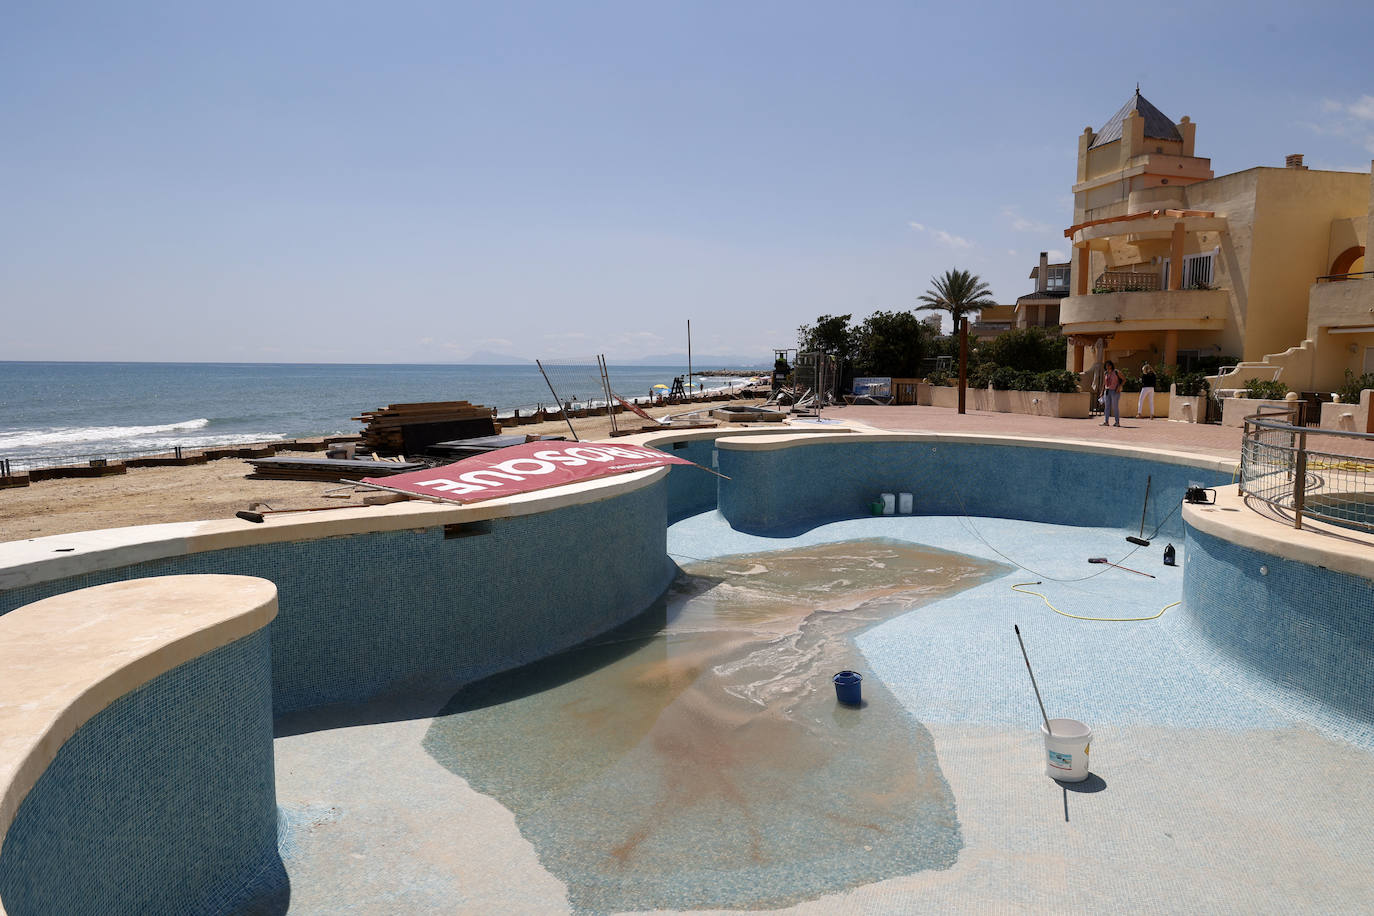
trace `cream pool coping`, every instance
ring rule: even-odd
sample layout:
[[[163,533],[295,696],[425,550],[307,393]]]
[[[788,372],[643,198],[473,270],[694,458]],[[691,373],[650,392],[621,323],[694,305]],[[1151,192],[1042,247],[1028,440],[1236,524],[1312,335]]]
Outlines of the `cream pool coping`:
[[[268,514],[262,524],[234,518],[97,530],[0,543],[0,591],[131,565],[137,563],[229,548],[363,534],[431,528],[437,526],[530,515],[603,500],[647,487],[668,474],[668,467],[660,467],[466,505],[420,500],[297,514]]]
[[[178,575],[125,581],[64,593],[19,608],[0,617],[0,665],[5,685],[0,697],[0,839],[6,834],[25,797],[65,743],[82,726],[116,700],[178,666],[265,627],[277,614],[277,588],[265,579],[234,575]]]
[[[1215,505],[1183,504],[1183,520],[1192,528],[1230,543],[1272,556],[1374,580],[1374,535],[1304,518],[1302,529],[1294,529],[1290,523],[1258,512],[1248,504],[1237,487],[1217,488]]]
[[[839,441],[854,442],[927,442],[939,444],[973,444],[1036,448],[1112,456],[1190,466],[1234,474],[1238,469],[1238,462],[1234,459],[1185,452],[1082,440],[978,434],[910,431],[906,432],[855,430],[840,434],[827,429],[799,435],[778,433],[748,438],[720,437],[717,447],[739,451],[763,451],[822,444]]]
[[[788,431],[781,434],[778,423],[771,423],[766,427],[746,427],[724,426],[712,428],[672,430],[652,430],[611,440],[611,442],[626,442],[639,445],[659,446],[665,443],[712,439],[790,436],[807,436],[819,434],[851,434],[869,428],[862,424],[847,423],[843,424],[831,423],[812,425],[803,425],[797,421],[790,419],[781,425]]]

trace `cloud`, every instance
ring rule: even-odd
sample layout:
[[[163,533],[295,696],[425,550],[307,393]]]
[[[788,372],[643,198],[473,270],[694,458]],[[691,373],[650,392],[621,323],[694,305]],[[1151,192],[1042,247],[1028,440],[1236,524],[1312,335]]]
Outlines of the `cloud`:
[[[1357,144],[1367,151],[1374,153],[1374,95],[1365,94],[1350,102],[1327,99],[1322,100],[1319,107],[1323,116],[1318,122],[1301,122],[1319,136],[1344,137]]]
[[[1069,260],[1069,256],[1067,252],[1059,250],[1051,250],[1047,252],[1048,260],[1053,263],[1058,262],[1064,262]]]
[[[1345,107],[1346,111],[1352,116],[1360,120],[1369,121],[1374,121],[1374,96],[1368,95],[1364,95],[1358,100]]]
[[[1010,206],[1004,206],[1001,213],[1013,230],[1017,231],[1047,234],[1055,231],[1054,227],[1047,223],[1029,219],[1020,214],[1018,208]]]
[[[949,247],[957,249],[969,249],[975,247],[972,241],[941,229],[935,229],[914,221],[909,221],[908,226],[912,229],[930,234],[935,240]]]
[[[967,239],[954,235],[943,230],[934,230],[932,234],[940,242],[956,249],[967,249],[973,247],[973,243]]]

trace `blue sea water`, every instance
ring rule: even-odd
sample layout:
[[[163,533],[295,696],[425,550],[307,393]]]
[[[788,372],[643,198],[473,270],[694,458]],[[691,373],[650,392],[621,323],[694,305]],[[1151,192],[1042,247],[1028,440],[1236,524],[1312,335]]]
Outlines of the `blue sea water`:
[[[0,362],[0,457],[19,460],[29,457],[115,454],[288,438],[358,433],[362,424],[352,418],[393,403],[462,400],[495,408],[501,413],[556,403],[537,365],[401,365]],[[609,375],[613,391],[626,398],[647,399],[654,384],[668,384],[685,370],[682,366],[610,366]],[[560,398],[578,403],[603,400],[596,366],[547,365]],[[698,381],[708,389],[740,380],[709,377]]]

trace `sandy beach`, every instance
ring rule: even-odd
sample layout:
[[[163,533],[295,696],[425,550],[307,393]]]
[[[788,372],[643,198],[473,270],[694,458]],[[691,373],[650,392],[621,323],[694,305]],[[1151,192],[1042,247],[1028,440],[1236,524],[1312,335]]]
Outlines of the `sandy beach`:
[[[252,468],[245,460],[226,458],[199,465],[175,467],[129,468],[126,474],[93,479],[62,479],[33,482],[27,487],[0,490],[0,543],[73,532],[159,523],[227,518],[257,502],[267,502],[274,510],[361,505],[363,496],[372,491],[338,489],[332,496],[325,492],[341,485],[316,482],[247,479]],[[573,418],[572,422],[578,438],[585,440],[610,439],[610,417]],[[571,436],[567,422],[557,421],[506,428],[502,434]],[[654,417],[679,416],[694,407],[679,405],[645,408]],[[631,414],[620,414],[616,419],[620,428],[636,428],[645,422]],[[702,404],[702,408],[757,405],[758,399]],[[279,452],[280,456],[322,457],[321,453]]]

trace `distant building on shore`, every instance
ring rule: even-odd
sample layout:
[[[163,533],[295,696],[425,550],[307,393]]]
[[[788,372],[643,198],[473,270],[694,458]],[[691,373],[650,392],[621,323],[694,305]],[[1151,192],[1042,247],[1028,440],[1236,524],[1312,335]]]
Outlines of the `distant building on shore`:
[[[1038,327],[1057,331],[1061,318],[1061,301],[1069,295],[1071,272],[1070,262],[1049,263],[1048,252],[1041,252],[1038,265],[1032,268],[1029,278],[1035,281],[1035,290],[1018,298],[1014,307],[1015,313],[1014,326],[1018,328]]]
[[[969,322],[969,337],[981,340],[987,340],[992,339],[1012,328],[1015,321],[1015,305],[998,305],[981,309],[976,317]]]
[[[1175,123],[1137,91],[1099,131],[1089,127],[1079,136],[1073,224],[1064,231],[1072,246],[1069,294],[1060,298],[1059,321],[1070,342],[1068,367],[1080,372],[1107,357],[1132,370],[1143,362],[1186,367],[1205,356],[1233,356],[1244,362],[1236,378],[1277,376],[1295,390],[1332,390],[1347,370],[1374,372],[1374,275],[1366,271],[1365,246],[1374,229],[1374,193],[1370,173],[1311,170],[1300,155],[1289,155],[1283,167],[1255,167],[1216,178],[1207,159],[1195,154],[1196,124],[1185,116]]]

